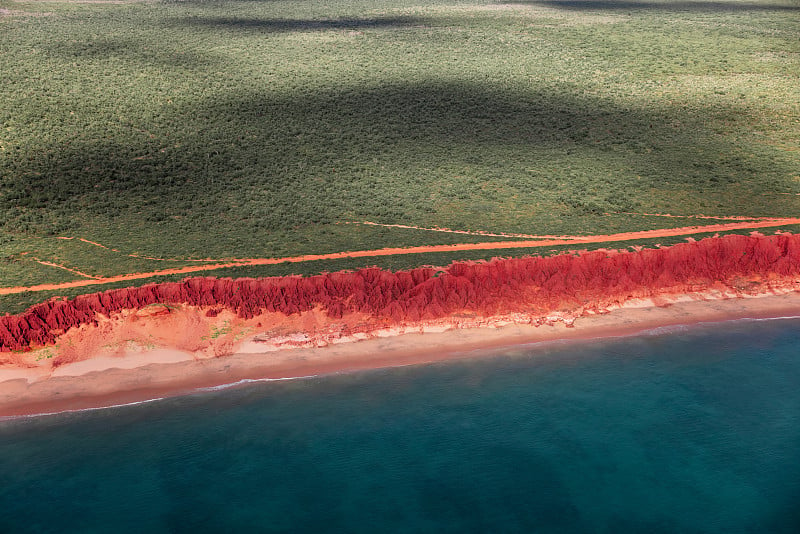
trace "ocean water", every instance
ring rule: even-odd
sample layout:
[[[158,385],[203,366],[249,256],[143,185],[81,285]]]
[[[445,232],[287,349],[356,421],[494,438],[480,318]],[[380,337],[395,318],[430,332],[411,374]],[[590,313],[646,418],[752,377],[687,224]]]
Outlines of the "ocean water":
[[[645,533],[709,532],[800,533],[800,319],[718,323],[608,340],[513,347],[490,355],[475,352],[468,360],[283,381],[263,382],[138,405],[0,422],[0,532],[193,532],[574,532]]]

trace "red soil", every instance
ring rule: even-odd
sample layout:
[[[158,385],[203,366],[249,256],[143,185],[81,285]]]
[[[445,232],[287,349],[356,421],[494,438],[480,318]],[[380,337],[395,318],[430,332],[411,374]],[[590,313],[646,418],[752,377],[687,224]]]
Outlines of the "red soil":
[[[456,263],[444,269],[422,268],[394,273],[373,268],[351,272],[331,273],[304,278],[298,276],[256,279],[235,279],[191,278],[183,281],[112,290],[63,300],[53,300],[34,306],[20,315],[0,317],[0,351],[24,350],[53,343],[57,336],[78,325],[97,324],[99,315],[107,316],[126,310],[137,310],[156,303],[184,304],[208,308],[211,314],[228,309],[245,320],[270,311],[290,316],[316,310],[333,319],[359,313],[387,326],[449,317],[459,313],[487,316],[521,313],[544,316],[561,310],[579,314],[589,311],[599,311],[633,298],[657,298],[661,295],[701,291],[718,287],[745,293],[753,283],[762,291],[796,279],[800,273],[800,235],[783,234],[771,236],[750,236],[732,235],[637,252],[597,251],[553,256]]]
[[[33,258],[33,261],[46,266],[62,269],[71,272],[76,275],[81,276],[88,279],[96,279],[99,278],[82,272],[75,269],[70,268],[63,265],[37,259],[38,258]]]
[[[378,223],[367,221],[361,222],[351,222],[346,224],[359,224],[369,226],[376,226],[390,228],[396,228],[418,230],[445,233],[491,237],[503,237],[527,239],[551,239],[555,238],[562,239],[574,239],[574,236],[542,235],[536,235],[516,233],[497,233],[485,231],[453,230],[453,229],[438,227],[423,227],[410,225]]]

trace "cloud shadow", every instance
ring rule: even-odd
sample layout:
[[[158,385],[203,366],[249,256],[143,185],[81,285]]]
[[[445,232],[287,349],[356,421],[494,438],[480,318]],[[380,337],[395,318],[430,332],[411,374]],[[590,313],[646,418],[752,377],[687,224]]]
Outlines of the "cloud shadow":
[[[757,192],[789,187],[775,179],[786,174],[766,152],[749,152],[712,132],[716,110],[636,109],[621,107],[611,100],[557,91],[527,92],[460,82],[399,83],[329,91],[308,95],[284,95],[249,91],[203,100],[171,111],[157,124],[148,125],[153,137],[131,137],[130,130],[17,154],[9,171],[16,179],[5,183],[7,198],[14,198],[21,210],[7,224],[43,210],[64,214],[99,214],[111,217],[134,214],[146,220],[241,226],[243,231],[277,230],[362,216],[412,222],[438,210],[450,201],[472,206],[488,218],[502,215],[508,200],[517,198],[562,210],[564,216],[634,208],[653,199],[680,211],[682,199],[700,196],[719,203],[729,202],[736,191],[754,193],[729,209],[779,216],[789,204],[764,204]]]
[[[238,17],[190,17],[179,19],[177,24],[189,26],[211,27],[209,28],[248,31],[258,31],[270,33],[314,31],[339,30],[357,30],[379,28],[395,28],[412,26],[421,24],[420,19],[414,17],[396,16],[394,17],[357,18],[321,19],[246,18]]]
[[[784,4],[725,1],[709,1],[697,0],[666,1],[656,0],[649,1],[625,0],[529,0],[516,3],[534,4],[568,10],[608,11],[620,11],[643,10],[678,12],[735,12],[800,11],[800,6]]]

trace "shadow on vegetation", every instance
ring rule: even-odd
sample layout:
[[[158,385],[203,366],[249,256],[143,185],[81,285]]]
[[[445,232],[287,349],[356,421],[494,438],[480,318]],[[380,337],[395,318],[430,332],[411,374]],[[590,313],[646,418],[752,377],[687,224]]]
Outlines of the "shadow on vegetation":
[[[251,18],[201,17],[191,17],[179,19],[181,24],[227,29],[242,30],[257,30],[268,32],[314,31],[325,30],[354,30],[376,28],[391,28],[418,25],[422,22],[417,18],[400,16],[395,17],[324,19],[317,20],[309,19],[273,19]]]
[[[287,4],[301,4],[306,3],[310,4],[314,3],[307,0],[161,0],[161,3],[172,6],[197,6],[219,8],[224,9],[232,4],[250,4],[254,5]]]
[[[69,59],[73,57],[75,61],[91,60],[120,59],[148,65],[163,65],[169,67],[194,68],[208,65],[214,63],[215,59],[205,50],[202,55],[190,50],[176,48],[172,49],[165,47],[164,43],[152,44],[132,39],[113,38],[105,36],[100,38],[90,37],[83,41],[65,43],[61,42],[53,43],[49,48],[49,53]]]
[[[515,3],[526,3],[573,10],[590,10],[594,11],[607,10],[646,10],[688,12],[735,12],[758,11],[800,11],[800,6],[796,5],[727,1],[705,1],[701,0],[695,1],[689,0],[681,1],[639,0],[610,0],[606,1],[600,0],[525,0]]]
[[[788,203],[771,205],[759,193],[790,189],[788,173],[766,153],[749,151],[712,132],[715,121],[743,120],[736,111],[667,109],[655,110],[622,108],[610,100],[567,93],[518,91],[468,83],[405,84],[282,96],[251,92],[213,98],[165,113],[159,123],[147,125],[153,137],[134,137],[130,129],[90,132],[82,139],[11,156],[0,162],[0,174],[14,178],[3,185],[16,210],[3,217],[9,230],[36,224],[42,212],[70,219],[83,215],[132,216],[155,222],[167,220],[201,231],[207,225],[239,227],[239,232],[291,229],[310,224],[356,218],[414,222],[439,209],[441,201],[478,205],[488,219],[500,215],[511,198],[534,200],[570,216],[632,210],[655,201],[681,212],[686,198],[700,196],[726,204],[726,209],[737,214],[787,215]]]

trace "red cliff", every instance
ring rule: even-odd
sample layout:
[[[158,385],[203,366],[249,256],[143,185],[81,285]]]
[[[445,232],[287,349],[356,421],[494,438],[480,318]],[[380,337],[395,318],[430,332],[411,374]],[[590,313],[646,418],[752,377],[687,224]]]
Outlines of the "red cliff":
[[[51,300],[34,306],[19,315],[0,317],[0,351],[24,350],[54,342],[57,335],[75,326],[96,322],[96,314],[110,315],[124,309],[138,309],[157,303],[213,307],[212,314],[225,307],[245,319],[265,312],[279,312],[289,315],[321,307],[330,317],[340,317],[347,312],[358,312],[398,323],[445,317],[454,313],[466,311],[488,316],[518,312],[543,314],[558,310],[599,309],[633,298],[655,297],[668,293],[702,291],[720,283],[733,288],[739,287],[742,281],[756,279],[767,282],[800,275],[800,235],[782,234],[772,236],[750,236],[732,235],[636,252],[598,251],[553,256],[454,263],[445,269],[419,268],[408,271],[390,272],[375,268],[305,277],[294,276],[257,279],[237,279],[191,278],[183,281],[112,290],[63,300]]]

